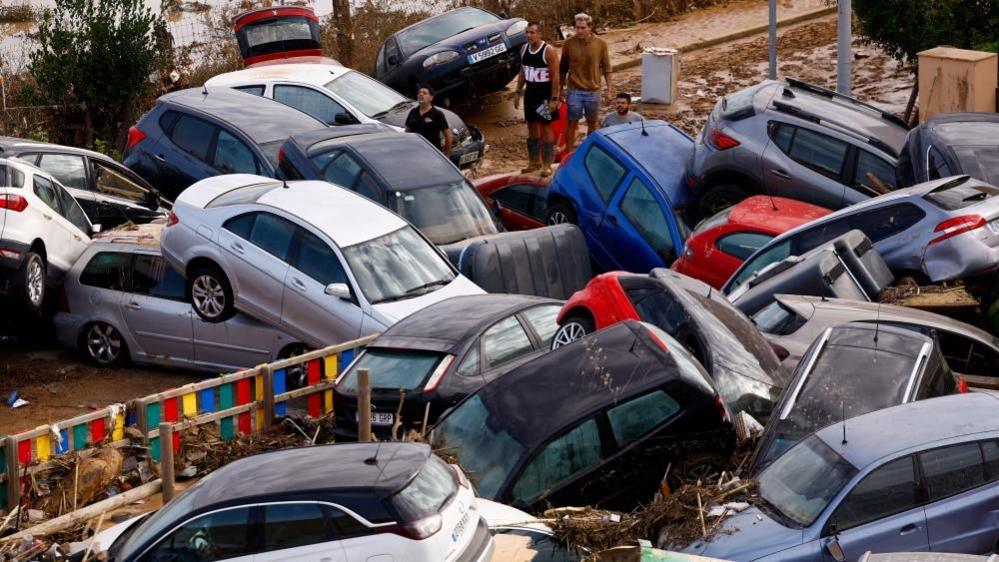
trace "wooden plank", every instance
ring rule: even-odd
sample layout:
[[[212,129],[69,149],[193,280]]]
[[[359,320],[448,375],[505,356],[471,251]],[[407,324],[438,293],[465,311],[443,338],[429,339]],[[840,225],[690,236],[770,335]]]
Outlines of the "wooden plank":
[[[173,424],[175,434],[187,429],[200,425],[217,421],[224,421],[225,418],[229,418],[251,410],[259,406],[260,402],[252,402],[244,405],[240,405],[208,414],[204,414],[195,418],[189,419]],[[149,431],[147,435],[150,439],[159,437],[159,428]]]
[[[275,402],[280,405],[288,400],[322,392],[323,391],[331,389],[335,386],[335,381],[328,380],[318,384],[304,387],[290,391],[275,395]]]
[[[58,422],[59,427],[71,427],[82,424],[87,424],[97,419],[102,419],[108,417],[109,413],[107,407],[106,408]],[[50,425],[44,425],[15,435],[19,440],[30,439],[34,439],[42,435],[50,434]]]

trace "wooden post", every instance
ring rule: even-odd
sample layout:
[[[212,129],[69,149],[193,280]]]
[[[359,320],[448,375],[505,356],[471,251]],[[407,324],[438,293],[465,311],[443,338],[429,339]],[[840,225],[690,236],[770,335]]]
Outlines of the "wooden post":
[[[273,370],[269,364],[266,364],[261,367],[261,373],[263,377],[263,412],[264,428],[257,428],[262,431],[272,427],[274,423],[275,413],[275,400],[273,378]]]
[[[17,439],[12,436],[8,436],[5,440],[6,467],[5,468],[7,480],[7,496],[6,501],[8,511],[13,509],[19,505],[20,497],[19,463],[17,445]]]
[[[149,432],[147,416],[147,409],[144,399],[138,399],[135,401],[136,423],[141,433],[141,444],[147,447],[149,443],[148,432]]]
[[[174,467],[173,434],[173,427],[171,423],[165,422],[159,425],[160,468],[162,484],[162,496],[164,505],[174,497],[174,484],[175,480]]]
[[[371,442],[371,397],[370,374],[368,368],[360,368],[358,371],[358,442]]]

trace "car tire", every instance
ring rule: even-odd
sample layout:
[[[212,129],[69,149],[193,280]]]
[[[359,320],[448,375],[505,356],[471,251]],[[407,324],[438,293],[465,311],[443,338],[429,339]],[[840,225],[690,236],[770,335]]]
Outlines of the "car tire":
[[[571,343],[593,332],[595,327],[593,322],[589,317],[579,314],[575,314],[567,317],[561,322],[552,339],[551,349],[555,349]]]
[[[44,258],[36,252],[28,251],[19,274],[18,286],[20,301],[27,311],[33,314],[41,314],[45,297],[46,289],[45,284],[47,269],[47,264]]]
[[[286,388],[288,391],[304,387],[307,383],[307,367],[303,364],[299,364],[285,369],[286,377]],[[278,356],[278,360],[288,359],[300,355],[307,353],[314,349],[304,344],[299,343],[289,345],[284,348]]]
[[[236,311],[233,301],[233,292],[230,284],[225,274],[216,266],[199,266],[192,271],[187,280],[187,289],[188,299],[197,314],[205,321],[211,323],[218,323],[223,322],[233,317]]]
[[[129,357],[126,342],[119,331],[111,325],[104,322],[95,322],[88,325],[82,332],[80,340],[81,350],[90,362],[99,367],[112,368],[122,366]]]
[[[676,490],[684,484],[694,485],[700,480],[703,484],[709,482],[716,482],[727,464],[725,457],[719,453],[707,451],[694,451],[689,453],[676,463],[668,476],[667,480],[672,490]]]
[[[546,214],[546,225],[571,224],[578,224],[576,214],[571,204],[564,202],[553,205],[548,208]]]
[[[740,186],[731,184],[722,184],[710,188],[702,197],[699,203],[699,211],[703,219],[707,218],[749,197],[753,194],[750,190]]]

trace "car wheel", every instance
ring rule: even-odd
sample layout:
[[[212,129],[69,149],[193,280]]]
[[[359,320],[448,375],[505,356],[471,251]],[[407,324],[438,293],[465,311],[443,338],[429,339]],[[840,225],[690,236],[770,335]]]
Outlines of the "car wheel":
[[[102,367],[118,367],[127,359],[127,346],[120,332],[112,326],[103,322],[95,322],[86,329],[82,341],[83,351],[91,362]]]
[[[670,486],[674,491],[684,484],[696,485],[699,480],[702,484],[710,482],[716,483],[726,464],[726,459],[718,453],[701,451],[696,451],[687,455],[675,465],[667,479]]]
[[[551,348],[555,349],[571,343],[594,331],[594,326],[592,320],[585,316],[579,315],[571,315],[562,322],[553,336]]]
[[[286,386],[287,390],[292,390],[304,387],[307,382],[307,368],[304,364],[300,364],[286,368]],[[303,344],[293,344],[286,347],[279,355],[278,359],[281,360],[291,358],[312,351],[312,348]]]
[[[704,194],[699,203],[699,209],[702,217],[710,217],[726,208],[736,204],[752,195],[751,191],[745,188],[735,185],[729,184],[724,184],[713,187]]]
[[[577,218],[574,210],[570,204],[566,203],[557,203],[548,209],[546,215],[546,225],[571,224],[577,224]]]
[[[202,266],[195,269],[188,278],[188,291],[189,299],[196,313],[204,320],[211,323],[218,323],[230,319],[235,313],[232,288],[227,278],[217,267]]]
[[[45,284],[47,265],[44,258],[34,252],[28,251],[22,265],[20,285],[22,303],[31,313],[41,313],[45,295]]]

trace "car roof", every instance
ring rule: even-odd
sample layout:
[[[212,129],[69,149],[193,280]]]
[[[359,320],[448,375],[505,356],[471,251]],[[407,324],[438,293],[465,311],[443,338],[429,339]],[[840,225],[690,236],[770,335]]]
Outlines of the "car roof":
[[[952,146],[975,145],[984,145],[993,146],[999,143],[996,139],[996,135],[999,130],[999,114],[979,112],[958,112],[954,113],[943,113],[930,116],[919,128],[930,131],[934,137]]]
[[[762,232],[779,234],[831,213],[829,209],[797,200],[779,197],[772,197],[765,195],[755,195],[743,200],[732,207],[728,217],[728,224],[754,228]]]
[[[309,156],[311,152],[316,152],[329,145],[316,146],[325,141],[332,141],[346,139],[356,140],[356,137],[375,133],[392,132],[397,131],[382,123],[365,123],[363,124],[342,125],[334,127],[328,127],[294,135],[289,138],[304,149]]]
[[[399,133],[393,130],[388,131],[337,139],[315,144],[308,151],[313,153],[325,150],[335,145],[348,145],[364,157],[368,163],[388,184],[392,190],[403,191],[463,182],[466,178],[438,149],[434,147],[420,135]]]
[[[927,448],[938,442],[952,438],[999,430],[999,418],[995,414],[999,402],[999,398],[991,393],[972,392],[925,399],[871,412],[846,421],[846,444],[843,443],[843,423],[836,423],[817,431],[815,435],[857,468],[862,468],[884,457],[912,449]]]
[[[290,63],[288,64],[274,65],[249,68],[217,75],[209,79],[205,84],[210,87],[215,86],[229,86],[246,85],[268,81],[280,81],[297,82],[317,86],[322,86],[354,70],[339,65],[310,63]]]
[[[210,115],[226,122],[237,128],[257,143],[261,144],[285,139],[293,134],[325,127],[324,123],[303,112],[281,103],[259,96],[224,87],[210,89],[192,88],[170,93],[160,97],[160,101],[181,106]]]
[[[433,304],[404,318],[388,328],[369,347],[417,349],[456,353],[468,339],[475,337],[485,328],[493,323],[534,305],[547,304],[560,305],[559,301],[541,297],[512,294],[484,294],[453,297]]]
[[[661,120],[648,120],[643,122],[618,125],[597,130],[596,134],[607,139],[623,152],[631,156],[635,164],[643,168],[653,181],[660,182],[660,178],[676,178],[685,169],[687,157],[693,149],[693,141],[686,133],[674,125]],[[692,193],[682,180],[674,183],[668,182],[659,184],[674,205],[682,205],[692,202]]]
[[[31,140],[12,137],[0,136],[0,153],[15,147],[19,151],[46,151],[70,154],[84,155],[101,161],[117,163],[110,157],[104,154],[86,149]]]
[[[230,503],[262,496],[309,493],[318,491],[331,492],[357,490],[371,490],[372,494],[383,497],[401,489],[416,475],[431,454],[430,448],[427,444],[407,442],[383,442],[379,443],[352,443],[323,445],[265,452],[236,460],[216,470],[186,492],[197,495],[192,500],[192,509],[199,509],[219,503]],[[377,463],[364,462],[377,455]]]

